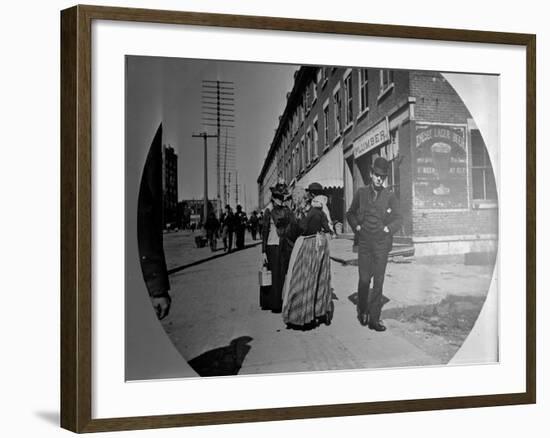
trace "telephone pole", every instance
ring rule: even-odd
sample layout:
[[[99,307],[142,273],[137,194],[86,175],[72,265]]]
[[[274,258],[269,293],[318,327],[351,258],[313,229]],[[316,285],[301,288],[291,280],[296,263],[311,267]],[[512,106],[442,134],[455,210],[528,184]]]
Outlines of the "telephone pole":
[[[227,128],[234,128],[235,119],[234,116],[234,83],[229,81],[211,80],[202,80],[202,121],[204,126],[211,126],[216,128],[217,145],[216,154],[216,165],[217,191],[216,191],[218,210],[218,215],[221,204],[221,190],[226,184],[228,150],[227,133]],[[223,165],[221,157],[221,145],[220,141],[222,128],[226,129],[226,139],[225,143]],[[230,158],[234,158],[234,149],[230,153]],[[222,166],[223,168],[223,185],[221,181]],[[224,188],[224,203],[227,203],[227,201]]]
[[[238,190],[238,173],[236,170],[235,175],[235,202],[237,206],[238,204],[239,195]]]
[[[207,218],[208,212],[208,183],[207,148],[207,138],[214,138],[218,135],[210,135],[204,132],[197,134],[193,134],[192,137],[197,138],[202,137],[204,141],[204,192],[203,215],[203,224],[205,223]]]
[[[225,192],[225,197],[226,203],[228,203],[230,198],[231,182],[231,173],[229,173],[228,178],[228,189],[226,194]]]

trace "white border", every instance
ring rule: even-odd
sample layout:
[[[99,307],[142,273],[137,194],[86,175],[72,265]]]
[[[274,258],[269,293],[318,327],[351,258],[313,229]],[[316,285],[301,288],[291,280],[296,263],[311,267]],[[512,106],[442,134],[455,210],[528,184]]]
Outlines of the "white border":
[[[95,21],[92,26],[93,54],[92,90],[93,94],[93,285],[93,418],[98,418],[341,403],[517,392],[525,391],[525,297],[525,51],[522,47],[357,37],[135,23]],[[377,370],[296,374],[124,383],[124,241],[124,58],[125,54],[180,57],[339,65],[360,65],[362,60],[385,67],[497,73],[501,74],[501,141],[500,156],[501,174],[514,177],[501,180],[501,237],[500,246],[502,285],[500,300],[501,334],[500,364],[490,365]],[[357,57],[358,53],[369,53],[363,58]]]

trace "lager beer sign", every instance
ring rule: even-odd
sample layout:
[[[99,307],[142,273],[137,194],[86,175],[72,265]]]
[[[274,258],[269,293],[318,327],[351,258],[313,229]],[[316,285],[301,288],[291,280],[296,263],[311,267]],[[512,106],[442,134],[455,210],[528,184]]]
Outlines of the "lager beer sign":
[[[465,127],[459,126],[435,125],[428,125],[417,123],[416,128],[414,191],[414,204],[416,208],[433,209],[460,209],[468,207],[467,162],[466,132]]]

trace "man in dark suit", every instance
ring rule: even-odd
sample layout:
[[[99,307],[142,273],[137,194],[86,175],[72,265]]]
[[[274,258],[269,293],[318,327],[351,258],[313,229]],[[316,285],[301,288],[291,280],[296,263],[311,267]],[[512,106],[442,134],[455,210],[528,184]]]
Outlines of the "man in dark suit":
[[[389,253],[392,247],[394,233],[399,230],[402,224],[402,217],[399,210],[399,203],[394,193],[385,188],[383,184],[387,176],[389,164],[383,157],[377,157],[370,171],[371,182],[368,186],[360,188],[355,195],[347,212],[347,220],[354,232],[358,235],[359,245],[358,251],[359,255],[358,265],[359,271],[358,300],[357,307],[359,323],[376,331],[383,331],[387,329],[380,320],[384,277]],[[373,280],[373,288],[370,292],[371,277]]]
[[[235,218],[231,206],[226,204],[225,209],[225,213],[222,218],[221,222],[222,226],[222,238],[224,246],[224,251],[228,252],[232,252],[233,240],[233,235],[235,227]]]
[[[245,243],[245,234],[247,218],[246,217],[246,213],[242,211],[242,205],[237,205],[235,214],[234,215],[234,222],[236,242],[236,249],[244,249]]]

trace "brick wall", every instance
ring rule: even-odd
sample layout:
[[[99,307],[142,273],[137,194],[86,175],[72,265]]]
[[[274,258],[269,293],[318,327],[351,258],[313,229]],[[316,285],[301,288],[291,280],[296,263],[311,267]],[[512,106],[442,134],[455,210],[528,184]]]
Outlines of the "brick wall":
[[[410,145],[411,144],[412,128],[413,124],[409,121],[399,127],[399,142],[401,161],[399,168],[400,172],[400,206],[403,217],[403,222],[402,233],[406,236],[411,236],[413,231],[412,208],[413,203],[412,180],[412,157]]]
[[[453,88],[439,72],[410,71],[410,95],[416,98],[415,111],[415,118],[419,121],[449,123],[466,123],[471,116],[469,112],[464,104]]]
[[[420,122],[430,122],[456,124],[466,124],[471,115],[459,96],[448,82],[438,72],[429,72],[411,71],[410,76],[410,95],[416,98],[415,111],[415,121]],[[416,237],[460,235],[498,234],[498,208],[480,209],[469,208],[470,210],[454,211],[445,210],[441,211],[432,210],[412,209],[412,234]],[[414,135],[411,135],[411,149],[414,149]],[[471,156],[470,145],[468,145],[469,164],[471,164]],[[413,162],[411,164],[411,179],[414,173]],[[471,178],[471,171],[468,176]],[[471,191],[469,195],[471,201]]]
[[[492,208],[490,209],[475,210],[465,211],[431,211],[413,210],[414,237],[438,236],[461,235],[492,234],[498,234],[498,209]]]

